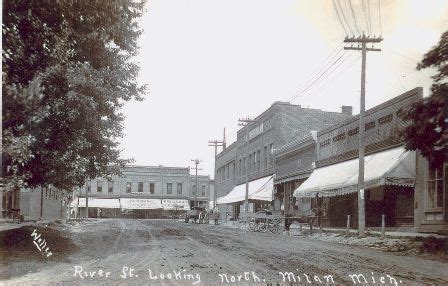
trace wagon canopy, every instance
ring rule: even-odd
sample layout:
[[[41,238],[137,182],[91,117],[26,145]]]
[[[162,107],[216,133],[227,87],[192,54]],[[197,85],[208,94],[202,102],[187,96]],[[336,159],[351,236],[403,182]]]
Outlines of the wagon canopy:
[[[406,151],[403,146],[369,155],[365,157],[365,189],[371,188],[384,185],[395,185],[409,187],[413,187],[415,178],[415,158],[416,156],[415,151]],[[358,181],[359,159],[357,158],[351,160],[332,165],[327,166],[314,170],[310,177],[294,191],[294,197],[313,197],[317,194],[323,197],[328,197],[358,192]]]
[[[273,201],[273,176],[268,176],[249,182],[249,200],[254,200]],[[225,204],[237,202],[246,200],[245,199],[246,186],[245,183],[235,186],[232,191],[225,196],[221,197],[217,199],[217,204]]]

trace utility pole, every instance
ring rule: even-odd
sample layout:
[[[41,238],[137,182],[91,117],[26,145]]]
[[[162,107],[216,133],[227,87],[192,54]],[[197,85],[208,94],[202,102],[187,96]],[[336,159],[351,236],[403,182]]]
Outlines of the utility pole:
[[[197,159],[193,159],[190,161],[192,161],[195,163],[195,167],[191,169],[195,169],[195,178],[196,184],[194,196],[195,201],[194,204],[196,206],[198,206],[197,196],[198,190],[198,170],[203,170],[198,168],[199,163],[202,162],[201,160]]]
[[[217,190],[216,182],[217,172],[217,163],[216,165],[217,148],[218,146],[222,146],[224,151],[225,145],[225,132],[224,134],[224,138],[221,142],[221,140],[212,140],[208,141],[208,146],[216,147],[215,148],[215,155],[214,159],[215,163],[214,168],[214,180],[215,186],[214,185],[213,203],[213,209],[217,208],[216,207],[216,203],[217,195],[216,196]]]
[[[366,37],[364,33],[359,37],[346,37],[344,41],[346,43],[358,43],[358,47],[343,47],[346,50],[355,50],[363,52],[362,53],[361,88],[360,108],[359,119],[359,164],[358,187],[358,235],[360,238],[365,237],[365,210],[364,187],[364,175],[365,131],[364,121],[365,105],[365,89],[366,67],[366,55],[367,51],[381,51],[381,49],[373,48],[373,43],[380,43],[383,39],[380,37]],[[367,43],[372,43],[372,48],[367,48]],[[362,47],[359,47],[360,43]]]
[[[86,189],[86,199],[85,197],[86,203],[86,219],[90,218],[89,217],[89,213],[88,200],[88,196],[89,188],[91,188],[91,181],[88,181],[88,185]]]
[[[244,205],[246,215],[248,212],[248,195],[249,191],[248,172],[249,151],[248,147],[249,139],[249,128],[248,124],[252,123],[257,121],[249,118],[244,118],[242,119],[238,119],[238,125],[240,126],[244,126],[246,129],[246,133],[245,137],[246,143],[246,150],[245,171],[245,198],[245,205]]]

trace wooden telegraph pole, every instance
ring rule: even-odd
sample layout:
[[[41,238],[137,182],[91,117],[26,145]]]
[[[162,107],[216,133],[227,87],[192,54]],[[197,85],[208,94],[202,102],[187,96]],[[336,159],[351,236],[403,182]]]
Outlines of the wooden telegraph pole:
[[[225,145],[225,135],[224,138],[221,142],[221,140],[212,140],[208,141],[208,146],[210,146],[214,147],[215,151],[215,155],[214,160],[215,161],[214,168],[214,185],[213,204],[213,209],[217,208],[216,207],[217,193],[217,180],[216,182],[217,176],[217,168],[216,162],[217,152],[217,148],[218,146],[222,146],[224,151]]]
[[[191,168],[195,170],[195,180],[196,184],[194,196],[195,201],[194,206],[198,206],[197,196],[198,190],[198,170],[203,170],[199,168],[198,167],[199,163],[203,161],[200,160],[198,159],[194,159],[190,160],[193,161],[195,163],[195,167]]]
[[[365,89],[366,67],[366,55],[367,51],[381,51],[381,49],[373,48],[367,48],[367,43],[380,43],[383,39],[380,37],[366,37],[364,33],[359,37],[346,37],[344,41],[346,43],[357,43],[358,47],[344,47],[345,50],[355,50],[363,52],[362,53],[361,88],[360,110],[359,117],[359,169],[358,182],[358,234],[360,238],[365,237],[365,210],[364,187],[364,175],[365,131],[364,121],[365,105]],[[360,43],[362,47],[359,47]]]

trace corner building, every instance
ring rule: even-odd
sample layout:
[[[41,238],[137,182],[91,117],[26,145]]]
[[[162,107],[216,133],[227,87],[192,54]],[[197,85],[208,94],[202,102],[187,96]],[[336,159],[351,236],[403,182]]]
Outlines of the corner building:
[[[254,119],[255,121],[240,129],[237,133],[237,140],[216,156],[216,168],[215,189],[217,193],[217,203],[221,213],[228,212],[233,217],[237,217],[244,202],[245,196],[245,174],[248,173],[250,209],[255,209],[272,207],[276,211],[283,209],[283,194],[274,189],[274,179],[275,168],[273,152],[276,148],[296,139],[309,135],[311,130],[320,130],[351,117],[352,113],[351,107],[343,106],[343,112],[328,112],[317,109],[303,108],[299,105],[294,105],[287,102],[275,102],[265,111]],[[246,134],[248,134],[248,146],[246,151]]]

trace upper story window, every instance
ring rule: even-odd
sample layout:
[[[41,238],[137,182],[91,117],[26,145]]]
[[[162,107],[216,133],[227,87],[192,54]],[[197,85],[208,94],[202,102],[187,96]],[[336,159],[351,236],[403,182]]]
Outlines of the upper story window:
[[[150,182],[149,185],[149,190],[151,194],[154,194],[155,190],[155,184],[152,182]]]
[[[138,182],[138,192],[143,192],[143,182]]]
[[[132,189],[132,182],[127,182],[126,185],[126,193],[131,193]]]
[[[322,141],[320,144],[321,147],[326,146],[330,144],[330,139],[325,139],[327,140]]]
[[[345,139],[346,134],[344,133],[340,133],[342,134],[339,134],[333,137],[333,141],[339,141]]]
[[[265,146],[264,149],[264,169],[267,169],[268,167],[268,159],[269,155],[268,153],[267,146]]]
[[[205,196],[206,192],[206,186],[204,185],[201,186],[202,190],[202,196]]]
[[[348,135],[351,136],[355,135],[359,133],[359,127],[357,127],[348,131]]]
[[[365,130],[367,130],[371,129],[375,127],[375,121],[370,121],[372,122],[367,122],[369,123],[365,124]]]
[[[167,194],[172,194],[172,183],[167,183]]]
[[[384,124],[388,122],[391,122],[393,118],[393,114],[389,114],[387,115],[382,117],[378,119],[378,123],[380,124]]]
[[[178,183],[177,186],[177,193],[178,195],[182,195],[182,183]]]

